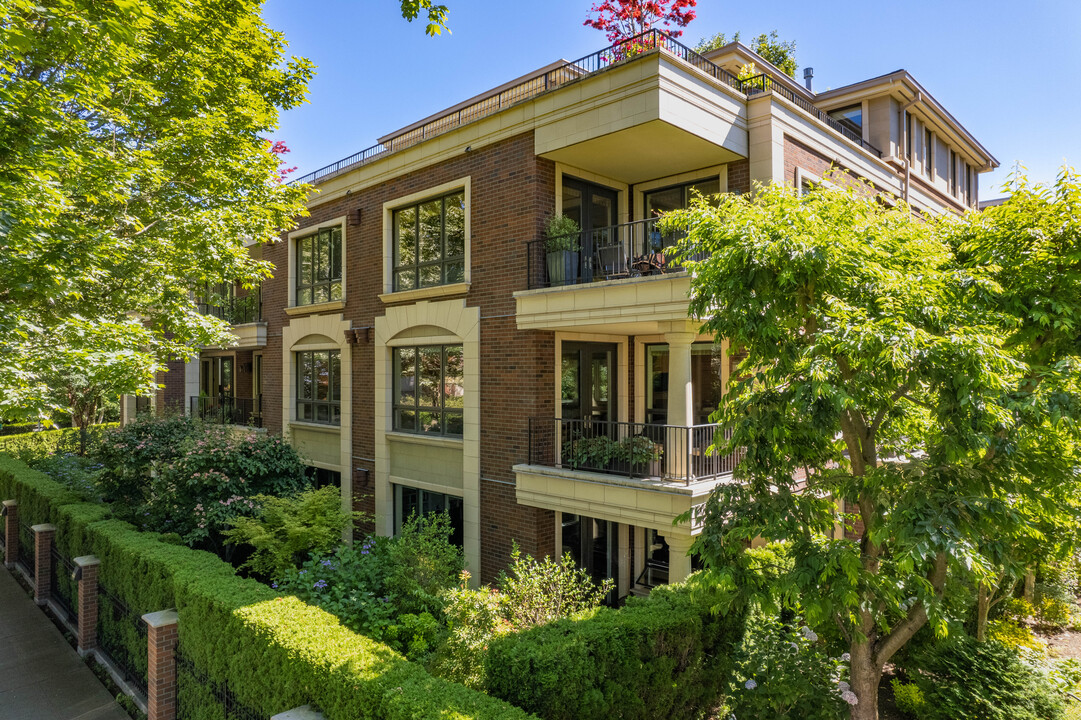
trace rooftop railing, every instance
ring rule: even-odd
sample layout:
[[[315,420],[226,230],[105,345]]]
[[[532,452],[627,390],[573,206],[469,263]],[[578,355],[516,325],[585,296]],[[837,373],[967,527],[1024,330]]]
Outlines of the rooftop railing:
[[[663,51],[709,75],[719,82],[745,94],[754,94],[770,90],[788,99],[849,139],[881,157],[881,152],[809,102],[769,76],[761,75],[743,81],[664,32],[653,29],[573,61],[567,62],[497,93],[484,97],[469,105],[442,115],[391,138],[386,142],[375,145],[293,180],[290,184],[313,183],[347,169],[354,168],[390,153],[396,152],[463,125],[498,112],[512,105],[608,69],[623,62],[641,57],[653,51]]]
[[[794,92],[771,76],[764,74],[760,74],[742,81],[743,91],[749,96],[769,91],[781,96],[815,117],[820,121],[841,134],[847,139],[874,154],[878,157],[882,157],[882,151],[869,142],[863,139],[862,136]]]

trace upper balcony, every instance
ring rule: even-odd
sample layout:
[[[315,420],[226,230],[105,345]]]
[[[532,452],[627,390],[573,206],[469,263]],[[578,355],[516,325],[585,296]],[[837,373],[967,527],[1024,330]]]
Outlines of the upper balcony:
[[[200,313],[221,319],[231,324],[233,333],[237,339],[237,347],[241,349],[261,348],[266,345],[267,326],[262,314],[261,292],[257,287],[243,297],[237,297],[231,292],[214,294],[196,305]]]

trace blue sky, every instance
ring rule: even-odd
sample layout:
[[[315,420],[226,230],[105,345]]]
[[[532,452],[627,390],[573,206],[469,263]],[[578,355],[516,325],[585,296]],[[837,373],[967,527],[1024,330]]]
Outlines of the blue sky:
[[[848,4],[760,0],[751,4],[698,0],[698,16],[680,39],[692,47],[703,36],[741,31],[744,38],[775,29],[783,39],[796,40],[799,67],[814,66],[816,91],[840,86],[904,67],[995,155],[1003,167],[981,177],[981,198],[994,197],[1016,161],[1026,166],[1032,180],[1051,181],[1064,161],[1081,166],[1081,3],[1076,0],[1030,0],[1026,3],[997,0],[919,0]],[[606,46],[603,33],[581,25],[593,0],[448,0],[451,34],[429,39],[419,21],[409,24],[401,18],[397,0],[267,0],[263,14],[270,26],[285,33],[291,54],[310,58],[318,67],[305,105],[283,114],[277,137],[293,149],[287,160],[303,174],[375,144],[377,137],[560,58],[575,59]]]

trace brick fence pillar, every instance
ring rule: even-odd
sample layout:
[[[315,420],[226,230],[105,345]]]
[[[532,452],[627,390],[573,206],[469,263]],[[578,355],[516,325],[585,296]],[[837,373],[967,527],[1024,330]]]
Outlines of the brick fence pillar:
[[[14,569],[18,554],[19,528],[18,506],[16,500],[4,500],[3,505],[3,512],[5,520],[5,541],[4,564],[7,569]]]
[[[48,601],[51,595],[51,554],[52,546],[57,529],[54,524],[38,524],[31,527],[34,534],[35,542],[34,595],[35,603],[40,606],[44,606]]]
[[[168,610],[147,614],[142,616],[148,627],[148,705],[147,720],[176,720],[177,711],[176,662],[175,651],[178,637],[177,632],[178,615],[174,610]]]
[[[80,656],[84,656],[98,644],[96,634],[98,614],[98,575],[100,560],[94,556],[75,557],[73,561],[76,566],[76,576],[78,588],[78,651]]]

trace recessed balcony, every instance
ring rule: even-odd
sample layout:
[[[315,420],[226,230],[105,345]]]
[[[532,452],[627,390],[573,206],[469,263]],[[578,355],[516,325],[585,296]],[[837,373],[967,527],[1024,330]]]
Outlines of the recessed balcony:
[[[262,428],[262,398],[241,398],[229,396],[208,397],[202,396],[192,396],[190,399],[191,415],[210,423]]]

